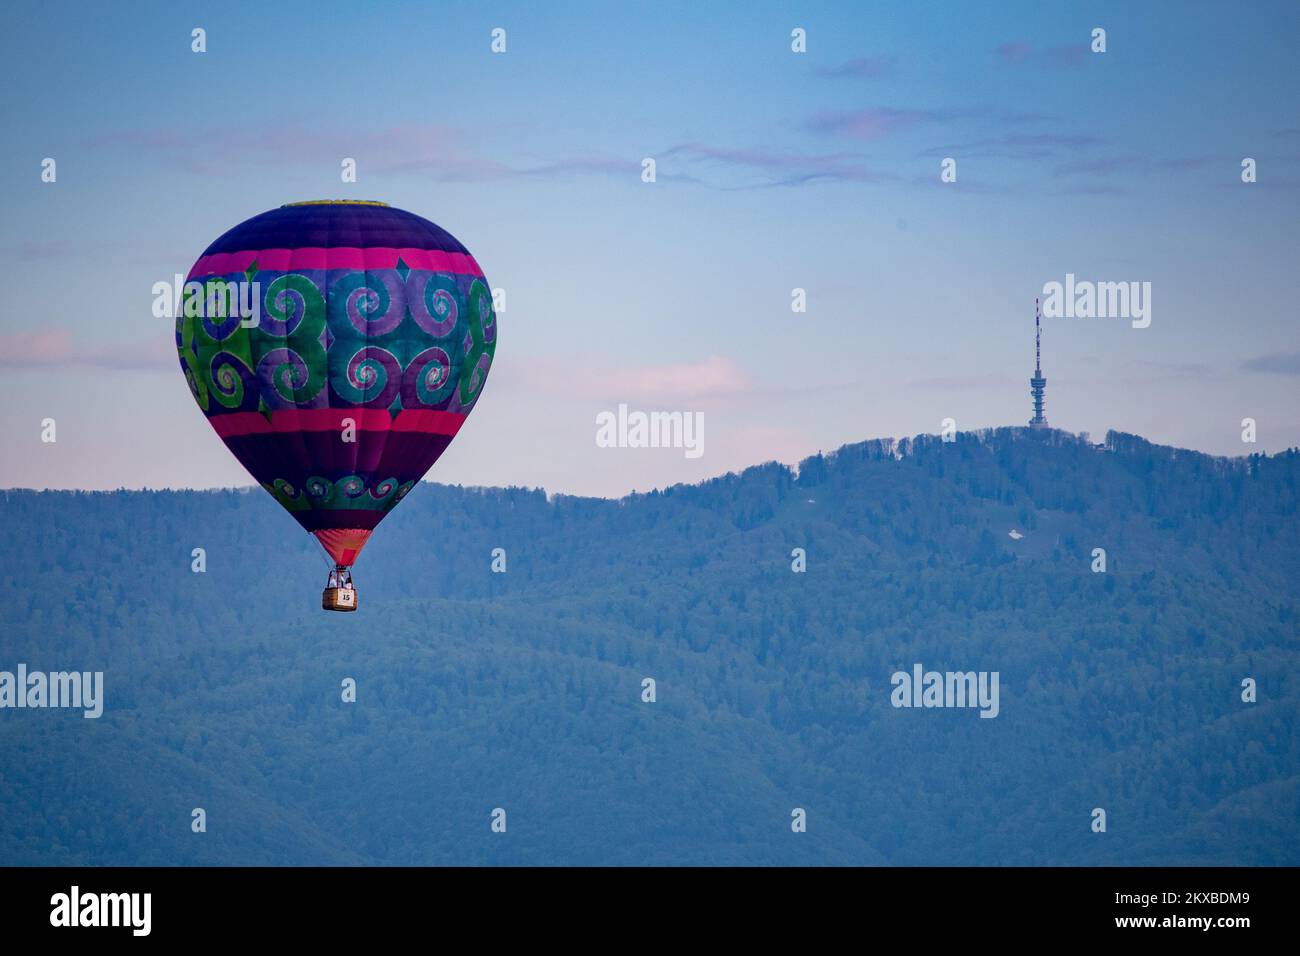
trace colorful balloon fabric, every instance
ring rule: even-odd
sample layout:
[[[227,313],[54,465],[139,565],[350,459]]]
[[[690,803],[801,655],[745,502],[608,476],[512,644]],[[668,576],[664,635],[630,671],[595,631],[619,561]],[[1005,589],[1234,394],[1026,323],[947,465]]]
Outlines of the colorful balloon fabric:
[[[196,402],[228,448],[266,490],[319,540],[338,565],[351,565],[377,524],[425,474],[451,442],[481,394],[495,352],[497,328],[490,289],[476,261],[453,236],[428,220],[378,202],[323,201],[285,205],[242,222],[211,244],[190,270],[175,332],[181,365]]]

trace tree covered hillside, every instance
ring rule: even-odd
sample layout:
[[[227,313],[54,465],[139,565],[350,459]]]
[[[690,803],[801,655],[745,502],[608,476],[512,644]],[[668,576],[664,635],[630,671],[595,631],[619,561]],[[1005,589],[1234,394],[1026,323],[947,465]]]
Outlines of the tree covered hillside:
[[[318,609],[326,569],[316,544],[261,489],[206,492],[0,493],[0,519],[13,547],[0,587],[0,670],[104,671],[105,711],[97,721],[70,710],[0,710],[0,864],[1300,864],[1300,664],[1297,517],[1300,452],[1225,460],[1111,433],[1102,447],[1060,432],[1003,429],[957,437],[863,442],[788,468],[777,464],[617,501],[553,497],[536,490],[418,486],[378,530],[356,567],[362,610],[342,616]],[[938,671],[998,671],[1000,712],[891,707],[891,674],[919,665]],[[791,832],[791,809],[807,811],[807,833]],[[207,833],[190,831],[194,807],[207,811]],[[506,809],[507,833],[491,832],[490,813]],[[1106,810],[1106,833],[1091,831],[1093,808]],[[205,549],[206,572],[192,573],[192,549]],[[356,703],[341,700],[343,679],[356,680]],[[507,572],[492,573],[493,549],[504,549]],[[642,702],[643,679],[654,678],[657,701]],[[1242,701],[1245,679],[1256,681],[1256,702]]]

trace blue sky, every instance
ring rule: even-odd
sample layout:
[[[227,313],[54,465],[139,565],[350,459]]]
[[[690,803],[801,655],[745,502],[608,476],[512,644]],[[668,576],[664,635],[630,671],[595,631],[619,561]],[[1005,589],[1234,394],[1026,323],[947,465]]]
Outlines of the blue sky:
[[[129,15],[103,6],[43,4],[40,14],[8,14],[0,40],[5,86],[0,248],[11,274],[0,316],[2,487],[225,486],[250,482],[195,408],[175,360],[170,321],[151,316],[152,284],[185,272],[210,241],[240,220],[288,201],[339,197],[383,200],[434,220],[465,242],[506,298],[496,363],[481,403],[430,479],[607,495],[696,480],[772,459],[789,461],[865,438],[937,431],[946,416],[963,429],[1026,422],[1034,298],[1049,280],[1151,281],[1152,326],[1142,330],[1116,319],[1055,319],[1043,331],[1051,424],[1100,437],[1110,427],[1224,455],[1300,446],[1297,224],[1300,220],[1300,7],[1294,4],[472,4],[316,4],[136,4]],[[595,415],[618,406],[704,412],[706,453],[595,447]],[[1258,420],[1259,444],[1240,442],[1242,418]],[[358,160],[358,183],[340,183],[342,158]],[[208,53],[190,52],[190,29],[206,28]],[[58,421],[58,443],[40,443],[40,420]],[[792,28],[807,29],[807,54],[790,52]],[[957,159],[957,183],[940,183],[942,158]],[[57,159],[58,182],[40,182],[42,158]],[[1257,160],[1259,182],[1241,183],[1242,158]],[[792,288],[807,289],[808,312],[791,313]],[[1088,51],[1092,28],[1106,29],[1107,52]],[[641,182],[642,158],[656,158],[658,182]],[[506,29],[507,53],[489,51],[494,27]]]

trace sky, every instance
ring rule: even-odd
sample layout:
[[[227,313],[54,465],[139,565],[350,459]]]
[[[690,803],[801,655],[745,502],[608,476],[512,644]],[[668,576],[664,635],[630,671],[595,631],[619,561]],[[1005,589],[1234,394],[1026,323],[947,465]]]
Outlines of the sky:
[[[8,271],[0,323],[0,488],[220,487],[253,483],[204,421],[178,368],[171,320],[153,317],[153,285],[188,270],[209,242],[240,221],[287,202],[325,198],[378,199],[438,222],[468,247],[505,300],[492,374],[471,419],[428,477],[448,484],[540,486],[550,492],[608,496],[695,481],[771,460],[790,463],[849,442],[938,431],[949,417],[961,431],[1028,421],[1035,299],[1049,281],[1150,282],[1150,327],[1115,318],[1045,318],[1043,340],[1049,422],[1100,441],[1109,428],[1226,456],[1300,446],[1297,230],[1300,223],[1300,5],[1203,3],[336,3],[297,4],[41,4],[39,12],[3,13],[0,253]],[[703,451],[597,447],[596,416],[619,407],[703,414]],[[341,161],[357,160],[357,183],[341,182]],[[1242,442],[1242,419],[1256,420],[1257,443]],[[193,28],[206,30],[207,52],[191,51]],[[44,419],[56,420],[57,442],[41,442]],[[43,159],[56,159],[57,181],[42,182]],[[792,289],[805,289],[807,311],[792,311]],[[794,29],[806,31],[806,53],[791,50]],[[1105,52],[1091,51],[1093,29],[1105,29]],[[1243,159],[1255,160],[1256,182],[1242,182]],[[505,53],[492,52],[495,28],[505,30]],[[645,158],[655,159],[656,181],[642,181]],[[950,157],[957,181],[940,180]]]

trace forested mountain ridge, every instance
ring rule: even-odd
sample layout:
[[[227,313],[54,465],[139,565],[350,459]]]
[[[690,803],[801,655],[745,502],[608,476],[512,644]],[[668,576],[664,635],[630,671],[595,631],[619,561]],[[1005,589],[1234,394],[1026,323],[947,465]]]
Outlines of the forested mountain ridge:
[[[86,721],[79,712],[0,709],[0,863],[710,863],[1231,864],[1300,862],[1300,661],[1296,600],[1298,452],[1225,460],[1111,433],[1102,447],[1065,433],[1014,429],[851,445],[790,468],[772,463],[702,483],[607,502],[526,491],[420,485],[380,528],[356,567],[363,609],[351,616],[319,611],[324,565],[313,541],[260,489],[210,492],[0,493],[0,514],[16,555],[0,585],[0,669],[104,670],[105,715]],[[941,671],[998,671],[1000,714],[891,707],[891,674],[918,664]],[[190,832],[191,808],[207,810],[208,832]],[[506,808],[508,832],[491,833],[488,814]],[[807,833],[790,832],[793,807],[807,810]],[[340,701],[340,681],[357,680],[357,703]],[[1107,832],[1089,829],[1095,807],[1107,810]],[[1257,681],[1258,702],[1242,702],[1244,679]],[[192,549],[205,549],[206,572],[192,573]],[[645,677],[656,680],[656,703],[641,701]],[[792,573],[793,549],[804,549],[807,571]],[[496,548],[505,550],[506,573],[490,570]],[[1095,548],[1105,549],[1106,572],[1094,573]]]

